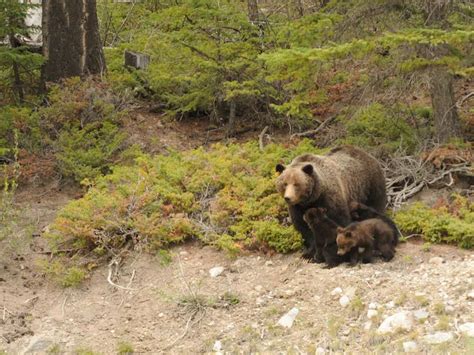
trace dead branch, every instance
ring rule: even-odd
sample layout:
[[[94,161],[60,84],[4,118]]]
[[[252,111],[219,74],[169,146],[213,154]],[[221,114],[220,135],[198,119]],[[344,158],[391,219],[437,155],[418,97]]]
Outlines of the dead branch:
[[[388,204],[398,210],[405,201],[419,192],[424,188],[443,181],[447,177],[450,179],[444,183],[445,186],[452,186],[454,182],[454,175],[459,174],[472,175],[472,168],[470,162],[466,161],[458,164],[445,164],[439,169],[432,165],[428,159],[422,159],[417,155],[412,156],[404,156],[392,157],[388,162],[382,162],[382,167],[385,173]]]
[[[259,135],[259,147],[260,151],[263,151],[264,149],[264,138],[269,128],[269,126],[265,126],[264,128]]]
[[[290,139],[292,139],[296,137],[312,137],[314,136],[326,127],[335,120],[336,116],[332,116],[321,123],[316,129],[303,132],[299,133],[295,133],[290,136]]]
[[[109,263],[108,270],[108,275],[107,280],[109,284],[119,289],[130,291],[137,291],[137,289],[131,288],[127,286],[127,287],[122,286],[117,284],[112,281],[112,275],[116,275],[118,272],[119,267],[119,263],[117,259],[115,258]]]

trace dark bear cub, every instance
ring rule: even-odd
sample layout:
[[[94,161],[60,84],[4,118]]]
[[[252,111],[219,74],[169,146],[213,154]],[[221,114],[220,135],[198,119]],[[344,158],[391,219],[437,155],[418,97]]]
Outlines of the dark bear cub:
[[[307,223],[316,239],[316,251],[320,254],[315,256],[324,260],[329,268],[334,267],[343,262],[348,260],[348,256],[344,255],[338,255],[336,241],[338,225],[326,215],[326,209],[322,208],[310,208],[304,213],[303,220]]]
[[[338,255],[345,255],[349,254],[352,263],[360,260],[364,262],[370,262],[373,254],[374,249],[380,251],[382,257],[385,261],[389,261],[394,257],[395,251],[395,245],[396,233],[391,225],[380,218],[371,218],[358,222],[354,222],[344,228],[338,227],[336,241],[338,248]]]
[[[369,219],[376,218],[380,219],[390,226],[393,230],[395,236],[393,240],[394,245],[397,245],[400,237],[400,232],[394,221],[387,216],[368,206],[360,202],[352,201],[349,206],[350,208],[351,218],[355,221],[361,221]]]

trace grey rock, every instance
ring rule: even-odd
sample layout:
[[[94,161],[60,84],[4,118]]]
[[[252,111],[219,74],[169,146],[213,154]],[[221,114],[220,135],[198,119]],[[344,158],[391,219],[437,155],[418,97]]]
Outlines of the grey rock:
[[[377,330],[377,334],[386,334],[393,333],[399,330],[403,330],[408,331],[412,329],[413,325],[413,316],[410,312],[406,311],[402,311],[386,318],[382,323]]]
[[[434,332],[436,333],[429,334],[423,337],[423,341],[429,344],[439,344],[450,341],[454,339],[453,333],[451,332]]]

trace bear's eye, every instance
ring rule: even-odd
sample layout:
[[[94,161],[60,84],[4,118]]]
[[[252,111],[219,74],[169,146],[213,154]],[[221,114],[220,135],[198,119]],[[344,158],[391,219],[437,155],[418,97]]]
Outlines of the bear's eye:
[[[299,183],[295,183],[294,186],[295,188],[299,188],[300,184]]]

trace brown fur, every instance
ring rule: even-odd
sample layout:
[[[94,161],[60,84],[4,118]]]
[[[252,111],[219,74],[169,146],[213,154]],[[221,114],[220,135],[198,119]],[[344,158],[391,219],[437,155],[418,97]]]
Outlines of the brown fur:
[[[321,207],[327,209],[327,216],[339,225],[346,226],[352,221],[350,214],[349,203],[353,201],[359,201],[382,213],[385,209],[386,200],[385,181],[382,171],[376,159],[358,148],[350,146],[343,146],[332,150],[325,155],[304,154],[294,159],[289,166],[277,165],[276,169],[280,174],[276,182],[277,189],[287,202],[291,219],[295,227],[303,236],[306,249],[305,256],[309,258],[315,257],[316,262],[324,261],[319,257],[321,253],[317,252],[316,239],[321,238],[314,235],[307,223],[303,219],[304,212],[312,207]]]
[[[327,217],[325,208],[310,208],[305,213],[303,219],[308,224],[316,239],[317,250],[325,261],[329,267],[334,267],[347,260],[347,257],[341,255],[337,255],[337,246],[336,242],[337,230],[338,227],[336,223]]]
[[[337,236],[336,240],[338,247],[338,255],[342,255],[351,254],[351,260],[354,261],[359,257],[365,262],[370,262],[374,249],[379,250],[384,260],[388,261],[392,259],[395,252],[394,243],[395,233],[392,227],[380,218],[373,218],[358,222],[354,222],[345,228],[339,227],[337,230]],[[363,248],[365,251],[359,254],[359,248]]]

